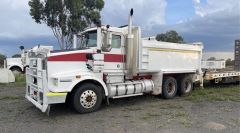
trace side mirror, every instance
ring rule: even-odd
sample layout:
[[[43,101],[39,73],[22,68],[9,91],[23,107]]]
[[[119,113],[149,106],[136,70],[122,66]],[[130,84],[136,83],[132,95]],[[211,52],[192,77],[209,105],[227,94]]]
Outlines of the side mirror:
[[[107,31],[107,35],[106,35],[104,40],[105,40],[102,47],[102,51],[107,52],[111,51],[112,47],[111,48],[112,40],[112,33],[108,32]]]

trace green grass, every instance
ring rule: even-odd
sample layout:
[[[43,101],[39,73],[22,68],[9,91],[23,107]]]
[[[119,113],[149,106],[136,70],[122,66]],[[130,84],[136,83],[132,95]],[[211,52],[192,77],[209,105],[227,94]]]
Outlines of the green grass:
[[[198,88],[193,91],[190,96],[185,97],[185,100],[188,100],[193,102],[197,102],[210,101],[210,102],[217,101],[229,101],[240,102],[240,85],[231,85],[225,84],[227,85],[216,85],[213,87],[205,87],[204,89],[200,89]]]
[[[25,74],[17,74],[19,75],[15,75],[15,82],[13,83],[4,83],[6,84],[0,83],[0,86],[6,87],[4,86],[9,87],[22,87],[26,85],[26,81]]]

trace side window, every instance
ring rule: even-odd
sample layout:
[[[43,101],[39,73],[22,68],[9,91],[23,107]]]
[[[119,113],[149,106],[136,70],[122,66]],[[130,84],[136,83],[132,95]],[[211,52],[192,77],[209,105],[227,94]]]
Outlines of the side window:
[[[121,46],[121,36],[120,35],[116,35],[112,34],[112,48],[120,48]]]

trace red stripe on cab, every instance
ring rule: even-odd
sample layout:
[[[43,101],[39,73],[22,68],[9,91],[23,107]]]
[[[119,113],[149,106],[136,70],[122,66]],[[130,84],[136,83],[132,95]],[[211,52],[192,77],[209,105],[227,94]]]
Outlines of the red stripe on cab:
[[[89,53],[72,53],[74,54],[68,54],[60,55],[52,56],[48,57],[48,61],[54,62],[63,61],[81,61],[85,62],[87,61],[86,57],[87,56],[85,55]],[[104,62],[124,62],[124,58],[125,56],[121,54],[104,54]]]
[[[62,55],[52,56],[48,57],[48,61],[87,61],[86,56],[87,53],[74,53],[72,54],[66,54]]]
[[[124,55],[118,54],[104,54],[104,62],[124,62]]]

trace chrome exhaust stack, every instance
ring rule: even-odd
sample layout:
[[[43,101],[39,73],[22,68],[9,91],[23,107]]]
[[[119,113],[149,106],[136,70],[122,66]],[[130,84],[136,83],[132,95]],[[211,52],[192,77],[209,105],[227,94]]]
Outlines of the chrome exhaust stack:
[[[77,49],[77,35],[75,33],[73,36],[73,49]]]
[[[97,49],[100,50],[102,45],[102,36],[101,33],[102,35],[101,23],[100,21],[97,25]]]
[[[128,34],[127,38],[126,53],[126,71],[127,69],[126,78],[128,79],[132,79],[135,72],[136,64],[136,47],[134,51],[134,43],[133,38],[134,40],[134,35],[132,33],[132,23],[133,9],[131,9],[129,17],[128,26]]]

